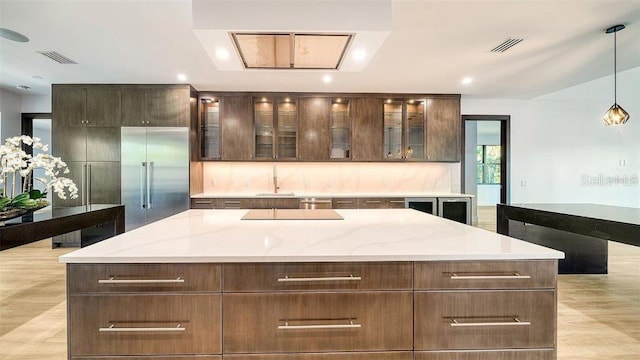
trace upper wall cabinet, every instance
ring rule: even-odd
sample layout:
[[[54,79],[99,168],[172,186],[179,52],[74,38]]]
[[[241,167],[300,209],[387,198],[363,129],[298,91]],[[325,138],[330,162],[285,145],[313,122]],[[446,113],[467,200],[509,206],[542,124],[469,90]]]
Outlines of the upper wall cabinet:
[[[330,138],[329,134],[330,118],[330,99],[319,97],[314,98],[299,98],[299,123],[298,121],[299,141],[298,148],[299,154],[298,159],[305,161],[317,161],[328,160],[330,157]]]
[[[383,150],[383,109],[382,100],[377,98],[352,98],[350,106],[350,115],[352,127],[352,160],[357,161],[381,161]]]
[[[182,126],[186,127],[190,126],[190,98],[191,90],[189,85],[131,85],[122,87],[122,126],[154,126],[171,127]]]
[[[330,159],[335,160],[350,160],[351,156],[351,123],[349,107],[349,100],[341,98],[331,99],[330,122]]]
[[[425,121],[426,119],[424,110],[426,101],[425,99],[387,99],[384,103],[384,133],[383,137],[384,145],[384,153],[383,155],[385,160],[416,160],[420,161],[425,159]]]
[[[253,159],[254,148],[253,143],[252,98],[249,96],[225,96],[220,99],[221,106],[220,111],[221,137],[221,156],[223,160],[249,160]]]
[[[461,160],[461,128],[460,105],[460,95],[454,95],[450,96],[428,97],[427,102],[427,148],[426,153],[427,157],[427,161],[458,162]]]
[[[119,86],[113,85],[52,85],[52,94],[53,122],[59,126],[120,126],[121,99],[121,91]]]
[[[297,106],[296,99],[289,97],[258,97],[253,100],[254,106],[255,160],[297,160]]]

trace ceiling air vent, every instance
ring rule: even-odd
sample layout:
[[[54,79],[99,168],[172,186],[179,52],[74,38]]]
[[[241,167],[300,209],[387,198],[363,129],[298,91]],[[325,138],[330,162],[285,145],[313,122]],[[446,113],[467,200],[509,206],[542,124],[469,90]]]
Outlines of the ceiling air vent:
[[[37,52],[57,62],[63,64],[76,64],[78,63],[74,61],[55,51],[39,51]]]
[[[524,40],[525,39],[519,38],[509,38],[491,50],[489,51],[492,52],[501,53],[506,51]]]

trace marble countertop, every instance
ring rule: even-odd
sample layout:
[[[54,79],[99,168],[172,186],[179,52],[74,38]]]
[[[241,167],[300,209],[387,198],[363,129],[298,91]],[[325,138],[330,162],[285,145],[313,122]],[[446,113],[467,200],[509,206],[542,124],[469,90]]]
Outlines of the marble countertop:
[[[266,192],[214,193],[208,193],[192,194],[190,198],[241,198],[245,197],[252,198],[309,198],[313,197],[318,198],[340,198],[365,197],[369,198],[378,197],[397,197],[406,198],[451,197],[472,197],[475,195],[455,193],[418,192],[385,192],[367,193],[363,192],[351,193],[331,193],[309,192],[291,192],[280,190],[280,195],[275,194],[263,195]]]
[[[540,259],[557,259],[565,257],[561,252],[410,209],[340,210],[336,210],[345,220],[240,220],[249,210],[196,210],[192,209],[173,216],[61,256],[58,260],[63,263],[173,263],[206,262],[306,262],[479,260]]]

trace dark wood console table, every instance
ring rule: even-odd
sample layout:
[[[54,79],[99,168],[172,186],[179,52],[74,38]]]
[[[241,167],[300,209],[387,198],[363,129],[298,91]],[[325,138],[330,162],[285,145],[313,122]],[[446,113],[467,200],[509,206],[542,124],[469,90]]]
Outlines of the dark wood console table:
[[[56,208],[5,221],[5,225],[0,227],[0,250],[3,250],[74,231],[103,225],[107,236],[113,236],[123,233],[125,229],[124,212],[124,205],[104,204],[62,208]],[[89,244],[83,242],[80,246],[85,246]]]
[[[640,246],[640,209],[635,208],[590,204],[497,204],[497,229],[498,233],[559,250],[565,252],[565,259],[559,261],[558,271],[562,274],[607,274],[608,241],[614,241],[631,245]]]

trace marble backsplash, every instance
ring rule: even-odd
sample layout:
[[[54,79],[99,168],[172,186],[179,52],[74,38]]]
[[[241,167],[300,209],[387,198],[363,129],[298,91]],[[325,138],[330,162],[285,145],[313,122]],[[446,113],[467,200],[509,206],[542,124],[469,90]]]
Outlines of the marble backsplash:
[[[250,193],[273,192],[273,172],[276,171],[280,192],[311,193],[377,193],[416,192],[459,193],[461,188],[460,183],[460,163],[341,163],[281,162],[277,163],[265,162],[204,162],[203,167],[203,193]]]

